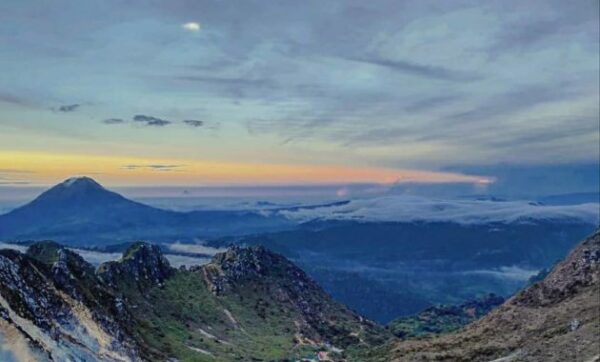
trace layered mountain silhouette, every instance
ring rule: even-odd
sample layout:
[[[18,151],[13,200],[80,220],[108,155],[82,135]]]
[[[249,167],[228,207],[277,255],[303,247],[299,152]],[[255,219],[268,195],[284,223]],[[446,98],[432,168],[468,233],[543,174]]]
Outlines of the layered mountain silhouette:
[[[211,237],[258,231],[268,231],[280,229],[291,223],[282,218],[266,217],[253,212],[237,211],[208,211],[178,212],[156,208],[133,201],[106,189],[88,176],[69,179],[47,190],[31,202],[0,217],[0,239],[51,239],[70,244],[100,245],[110,243],[126,242],[141,238],[164,241]]]

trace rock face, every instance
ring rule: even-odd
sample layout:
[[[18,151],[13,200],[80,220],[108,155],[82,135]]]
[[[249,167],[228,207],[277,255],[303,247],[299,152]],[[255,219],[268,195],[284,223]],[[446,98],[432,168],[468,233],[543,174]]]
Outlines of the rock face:
[[[585,290],[598,284],[600,276],[599,272],[600,268],[600,229],[593,236],[583,242],[562,262],[541,281],[528,288],[511,300],[511,304],[535,307],[538,306],[550,306],[556,304],[573,297]]]
[[[252,288],[260,291],[266,303],[272,302],[284,306],[296,315],[295,324],[298,330],[297,338],[307,343],[327,343],[343,349],[350,346],[369,345],[384,342],[380,338],[383,334],[379,326],[359,316],[344,306],[336,302],[315,282],[305,273],[284,257],[259,246],[247,248],[233,247],[226,252],[217,254],[211,263],[201,268],[212,291],[217,295],[243,295],[245,289]],[[265,316],[267,308],[260,304],[256,306],[257,314]],[[368,331],[361,335],[357,331]]]
[[[8,341],[0,349],[0,357],[10,361],[127,361],[210,360],[220,361],[243,360],[271,360],[296,359],[325,350],[334,361],[345,360],[353,348],[368,347],[384,341],[388,336],[383,329],[364,319],[331,299],[315,282],[288,260],[263,248],[233,248],[216,256],[210,264],[189,270],[172,268],[157,246],[140,242],[132,245],[119,260],[102,264],[96,269],[75,253],[54,242],[40,242],[31,246],[25,254],[10,250],[0,250],[0,341]]]
[[[171,267],[168,261],[158,246],[140,242],[131,245],[124,253],[122,258],[118,261],[104,263],[100,265],[97,272],[101,279],[112,287],[124,282],[132,282],[142,288],[160,285],[168,278],[173,275],[175,270]]]
[[[581,243],[541,281],[523,290],[486,316],[461,331],[436,338],[421,340],[398,342],[384,360],[405,361],[491,361],[496,359],[506,361],[597,361],[600,357],[600,285],[599,281],[600,265],[600,231],[596,231],[593,235]]]
[[[81,361],[90,360],[135,361],[140,360],[139,352],[133,340],[126,331],[125,325],[127,314],[117,315],[111,308],[115,301],[112,295],[102,290],[93,273],[93,267],[85,262],[77,255],[53,243],[46,243],[33,246],[31,254],[22,254],[14,251],[4,250],[0,251],[0,308],[2,316],[0,323],[0,331],[12,341],[13,350],[7,351],[17,360],[65,360]]]

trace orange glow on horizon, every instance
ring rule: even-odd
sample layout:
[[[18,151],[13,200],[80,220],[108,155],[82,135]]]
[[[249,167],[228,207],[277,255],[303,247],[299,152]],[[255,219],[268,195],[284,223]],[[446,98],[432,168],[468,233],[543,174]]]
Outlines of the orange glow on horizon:
[[[453,173],[369,167],[354,167],[340,166],[243,163],[199,160],[165,159],[146,159],[130,157],[116,157],[88,155],[55,154],[24,152],[0,151],[0,169],[10,170],[14,180],[18,178],[36,184],[53,184],[73,176],[90,176],[106,184],[123,186],[130,185],[161,185],[168,186],[218,185],[332,184],[349,183],[390,183],[403,182],[448,183],[462,182],[473,183],[489,183],[495,181],[491,178]]]

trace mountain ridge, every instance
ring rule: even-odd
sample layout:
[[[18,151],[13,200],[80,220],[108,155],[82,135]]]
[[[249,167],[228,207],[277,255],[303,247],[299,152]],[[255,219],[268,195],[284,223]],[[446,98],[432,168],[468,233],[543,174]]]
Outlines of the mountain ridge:
[[[398,342],[394,344],[390,352],[383,357],[385,361],[429,361],[433,360],[448,361],[526,361],[596,361],[600,359],[600,298],[600,229],[597,229],[593,234],[581,242],[542,280],[524,289],[486,316],[467,326],[464,330],[435,338]]]
[[[54,242],[43,242],[32,245],[26,253],[9,250],[0,250],[0,338],[12,338],[22,349],[1,352],[41,361],[58,360],[136,361],[177,359],[183,361],[272,360],[313,355],[319,351],[329,354],[332,360],[341,362],[352,349],[383,343],[389,336],[381,327],[361,317],[335,301],[303,272],[285,258],[263,248],[233,248],[216,256],[208,265],[189,268],[172,268],[157,247],[146,243],[136,243],[124,252],[120,260],[102,264],[95,269],[77,254]]]

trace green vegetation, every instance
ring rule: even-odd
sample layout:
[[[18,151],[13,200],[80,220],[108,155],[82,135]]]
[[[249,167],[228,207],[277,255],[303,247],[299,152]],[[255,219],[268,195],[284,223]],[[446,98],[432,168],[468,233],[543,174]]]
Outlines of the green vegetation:
[[[493,294],[489,294],[481,298],[466,302],[459,305],[442,305],[429,308],[414,316],[403,317],[390,322],[389,327],[390,331],[399,338],[412,338],[430,335],[448,333],[459,329],[471,322],[489,313],[490,311],[504,302],[503,298]]]
[[[328,351],[331,358],[341,360],[356,347],[370,346],[385,341],[389,336],[382,328],[363,319],[332,299],[300,270],[284,258],[260,248],[234,249],[219,255],[209,265],[189,269],[171,270],[162,283],[149,285],[144,275],[157,275],[157,270],[144,270],[145,274],[133,269],[138,263],[129,263],[130,260],[139,260],[144,248],[131,246],[119,263],[109,263],[99,268],[99,272],[122,298],[133,318],[133,324],[130,330],[150,360],[175,358],[181,361],[270,361],[293,360],[315,355],[320,350]]]
[[[62,248],[61,244],[51,241],[41,241],[43,242],[38,242],[32,245],[28,248],[27,254],[33,257],[42,263],[50,265],[58,261],[59,256],[59,252]]]

